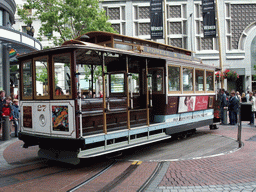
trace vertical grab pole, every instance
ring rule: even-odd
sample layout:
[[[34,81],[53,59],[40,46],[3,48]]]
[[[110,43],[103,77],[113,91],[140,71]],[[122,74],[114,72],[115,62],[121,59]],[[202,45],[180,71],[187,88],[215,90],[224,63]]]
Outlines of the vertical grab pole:
[[[103,88],[103,131],[106,135],[107,133],[107,129],[106,114],[106,95],[105,80],[105,61],[104,52],[102,52],[102,82],[103,86],[102,84]]]
[[[150,121],[149,120],[149,96],[148,81],[148,61],[146,58],[146,105],[147,119],[147,124],[149,127],[150,122],[149,124]]]
[[[126,57],[126,84],[127,100],[127,127],[130,131],[130,105],[129,90],[129,62],[127,54]]]

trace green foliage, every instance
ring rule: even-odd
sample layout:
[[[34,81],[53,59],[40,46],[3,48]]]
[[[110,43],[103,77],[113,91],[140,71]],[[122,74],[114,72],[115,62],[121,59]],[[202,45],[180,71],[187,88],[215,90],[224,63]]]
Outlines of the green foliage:
[[[18,65],[14,65],[10,67],[10,71],[13,72],[18,72]]]
[[[99,0],[27,0],[27,3],[24,4],[23,9],[18,8],[18,14],[26,24],[31,24],[34,19],[36,18],[40,20],[42,25],[39,31],[39,36],[47,36],[49,41],[53,39],[54,45],[60,45],[64,42],[75,38],[87,32],[94,31],[101,31],[114,32],[113,28],[111,27],[111,23],[107,22],[107,18],[105,14],[105,11],[99,8]],[[35,10],[34,15],[30,16],[29,15],[27,10],[31,10]],[[57,33],[61,36],[53,36]]]
[[[45,83],[48,79],[48,75],[47,68],[43,67],[43,68],[40,69],[42,70],[38,70],[41,72],[37,72],[36,75],[36,81],[39,81]]]

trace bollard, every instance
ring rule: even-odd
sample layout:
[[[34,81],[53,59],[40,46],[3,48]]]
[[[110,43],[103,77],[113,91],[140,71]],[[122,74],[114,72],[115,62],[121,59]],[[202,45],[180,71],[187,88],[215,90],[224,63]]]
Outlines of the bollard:
[[[3,117],[2,118],[3,125],[2,128],[2,139],[3,141],[10,140],[10,129],[9,116],[5,116]]]
[[[228,123],[227,115],[228,107],[224,107],[223,112],[223,124],[225,125],[229,124]]]

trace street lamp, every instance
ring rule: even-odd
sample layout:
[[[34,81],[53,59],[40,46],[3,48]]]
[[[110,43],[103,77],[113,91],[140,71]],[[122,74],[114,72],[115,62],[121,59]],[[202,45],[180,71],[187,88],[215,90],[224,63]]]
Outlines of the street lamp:
[[[26,31],[27,29],[27,34],[33,37],[34,35],[35,30],[34,29],[32,25],[31,24],[27,24]]]

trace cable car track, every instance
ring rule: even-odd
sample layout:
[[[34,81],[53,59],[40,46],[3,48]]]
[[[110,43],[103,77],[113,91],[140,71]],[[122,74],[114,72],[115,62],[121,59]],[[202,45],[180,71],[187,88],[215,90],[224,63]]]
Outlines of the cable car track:
[[[90,178],[81,183],[69,190],[66,192],[73,192],[85,185],[91,181],[98,177],[106,171],[116,164],[116,161],[113,162],[109,165],[104,168],[96,174]]]

